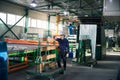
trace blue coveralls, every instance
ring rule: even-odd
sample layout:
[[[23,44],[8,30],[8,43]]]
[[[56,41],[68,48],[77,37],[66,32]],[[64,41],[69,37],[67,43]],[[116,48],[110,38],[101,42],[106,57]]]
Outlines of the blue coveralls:
[[[63,39],[57,39],[57,40],[59,43],[59,47],[58,47],[60,50],[58,54],[57,62],[59,69],[61,66],[61,58],[63,61],[63,67],[65,71],[66,69],[66,54],[68,53],[69,49],[69,43],[67,39],[65,38]]]
[[[70,24],[68,27],[69,34],[72,35],[73,33],[73,26]]]

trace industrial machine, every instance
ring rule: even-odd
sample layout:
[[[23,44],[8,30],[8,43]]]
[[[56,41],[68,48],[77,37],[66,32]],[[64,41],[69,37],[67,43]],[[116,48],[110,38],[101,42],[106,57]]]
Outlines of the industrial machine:
[[[86,49],[85,45],[88,45],[88,43],[86,43],[87,39],[90,43],[89,42],[90,46],[89,49],[90,47],[91,57],[92,63],[90,64],[95,64],[97,60],[100,60],[104,58],[106,54],[105,51],[106,53],[105,48],[105,36],[104,27],[102,25],[102,21],[101,17],[79,17],[81,22],[80,26],[78,27],[77,36],[77,45],[78,43],[77,47],[78,46],[76,51],[77,63],[84,63],[82,62],[88,63],[86,62],[85,62],[86,54],[85,56]],[[83,58],[82,56],[83,54]]]
[[[28,66],[33,64],[35,60],[36,56],[37,49],[38,47],[37,46],[38,42],[37,41],[29,40],[23,40],[9,39],[5,39],[6,43],[7,41],[8,53],[8,71],[11,72],[22,69],[28,67]]]
[[[8,60],[7,51],[7,46],[6,42],[0,42],[0,80],[8,80],[8,69],[7,58]]]

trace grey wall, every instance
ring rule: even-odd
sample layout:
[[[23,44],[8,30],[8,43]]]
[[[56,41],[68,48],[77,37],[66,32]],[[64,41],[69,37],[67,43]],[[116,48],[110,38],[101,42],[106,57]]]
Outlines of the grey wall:
[[[104,0],[104,4],[103,15],[106,16],[120,16],[120,0]]]
[[[7,13],[5,14],[9,13],[12,14],[19,15],[23,16],[25,13],[25,9],[26,8],[22,7],[12,4],[6,2],[0,1],[0,12]],[[48,15],[47,14],[35,11],[29,10],[29,17],[34,19],[38,19],[46,21],[48,20]],[[42,38],[43,36],[43,34],[44,36],[47,30],[45,29],[37,28],[33,27],[29,27],[28,30],[27,34],[28,33],[38,33]],[[20,38],[24,37],[22,36],[24,33],[24,26],[16,26],[11,30]],[[13,34],[9,31],[5,36],[12,37],[10,38],[15,38]],[[56,18],[54,18],[50,20],[52,21],[51,22],[55,23],[55,20],[52,20]],[[1,28],[0,30],[2,30]]]
[[[17,6],[6,2],[0,1],[0,12],[13,13],[11,14],[24,15],[25,13],[24,8],[22,7]]]

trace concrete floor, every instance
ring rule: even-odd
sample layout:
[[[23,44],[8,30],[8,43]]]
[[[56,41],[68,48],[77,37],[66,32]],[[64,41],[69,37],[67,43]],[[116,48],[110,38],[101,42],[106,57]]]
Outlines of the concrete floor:
[[[120,62],[120,52],[107,52],[107,56],[105,60],[99,61],[98,60],[98,64],[94,67],[93,68],[86,66],[79,65],[73,64],[69,62],[67,65],[67,70],[66,70],[64,75],[61,76],[59,80],[116,80],[118,69],[118,67],[120,63],[119,60]],[[25,69],[15,72],[9,74],[9,79],[7,80],[26,80],[26,76],[27,74],[25,72],[26,69]],[[40,79],[38,80],[43,80],[41,79]]]

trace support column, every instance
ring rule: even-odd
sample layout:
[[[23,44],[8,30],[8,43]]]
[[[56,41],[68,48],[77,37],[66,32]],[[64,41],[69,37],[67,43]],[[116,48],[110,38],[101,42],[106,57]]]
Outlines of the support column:
[[[56,34],[58,34],[58,27],[60,20],[60,15],[58,13],[56,16]]]
[[[28,9],[25,10],[26,14],[25,19],[25,24],[24,33],[27,33],[28,29]]]
[[[50,15],[48,15],[48,36],[50,36]]]

